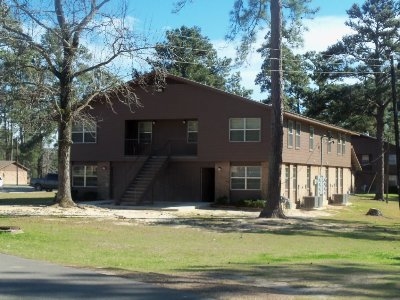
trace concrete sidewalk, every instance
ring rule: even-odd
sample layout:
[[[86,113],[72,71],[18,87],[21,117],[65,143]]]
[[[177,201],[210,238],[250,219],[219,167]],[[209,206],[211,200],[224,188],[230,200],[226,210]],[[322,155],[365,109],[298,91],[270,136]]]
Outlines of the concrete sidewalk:
[[[179,299],[203,299],[192,293],[166,289],[146,284],[115,276],[110,276],[98,273],[93,271],[60,266],[48,263],[25,259],[8,255],[0,254],[0,299],[113,299],[149,299],[153,300],[158,299],[168,300]]]

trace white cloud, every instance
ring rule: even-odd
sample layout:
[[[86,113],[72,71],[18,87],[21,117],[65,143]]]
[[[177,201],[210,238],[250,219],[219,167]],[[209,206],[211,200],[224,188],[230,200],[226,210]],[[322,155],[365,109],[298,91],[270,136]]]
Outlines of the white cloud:
[[[351,29],[344,24],[348,17],[344,16],[326,16],[324,17],[318,17],[311,20],[305,20],[305,26],[310,29],[304,34],[304,47],[295,50],[296,53],[304,53],[308,51],[316,51],[318,52],[326,50],[328,46],[334,44],[345,35],[352,33]],[[256,100],[261,100],[267,97],[266,93],[261,93],[259,86],[255,85],[254,81],[257,75],[260,71],[263,59],[255,50],[261,47],[265,34],[261,31],[258,35],[257,41],[254,47],[254,51],[250,54],[244,65],[240,67],[239,71],[241,72],[242,80],[242,84],[249,89],[253,89],[253,93],[252,98]],[[235,44],[219,40],[217,41],[213,41],[213,45],[218,52],[220,57],[224,56],[234,58],[235,56]]]
[[[307,20],[303,23],[310,29],[304,35],[304,47],[301,49],[299,49],[301,53],[308,51],[315,51],[319,52],[327,49],[328,46],[334,44],[339,41],[343,36],[354,33],[349,27],[345,25],[345,21],[347,20],[347,16],[329,16],[327,17],[322,17],[316,18],[312,20]]]

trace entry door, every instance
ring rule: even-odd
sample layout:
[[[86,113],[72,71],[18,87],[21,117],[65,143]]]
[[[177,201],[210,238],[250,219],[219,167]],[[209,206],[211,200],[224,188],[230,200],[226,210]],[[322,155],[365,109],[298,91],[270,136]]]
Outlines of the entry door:
[[[207,202],[214,202],[215,198],[215,169],[213,168],[202,168],[202,201]]]

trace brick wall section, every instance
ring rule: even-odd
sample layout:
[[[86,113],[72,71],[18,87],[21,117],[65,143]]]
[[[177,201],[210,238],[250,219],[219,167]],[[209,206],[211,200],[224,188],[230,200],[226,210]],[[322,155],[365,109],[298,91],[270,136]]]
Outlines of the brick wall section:
[[[215,198],[217,199],[221,197],[228,197],[229,199],[230,191],[230,162],[224,161],[226,162],[217,162],[215,165]]]
[[[268,182],[269,166],[268,162],[262,162],[261,165],[262,171],[261,169],[262,174],[261,185],[261,197],[262,199],[266,199],[267,197],[267,188]]]
[[[315,177],[320,174],[320,167],[315,166],[311,166],[311,183],[310,190],[307,189],[307,165],[297,165],[297,185],[294,189],[293,175],[294,171],[294,165],[288,164],[282,164],[281,190],[281,194],[287,196],[293,203],[296,202],[304,203],[304,197],[316,195]],[[338,187],[337,182],[337,171],[342,168],[328,168],[328,175],[327,190],[323,198],[323,205],[327,205],[333,194],[345,194],[349,193],[353,190],[354,180],[354,176],[349,168],[343,168],[343,188]],[[285,169],[287,165],[290,167],[290,179],[289,196],[285,192],[285,182],[286,178]],[[321,173],[326,179],[326,167],[323,167]]]
[[[18,185],[26,185],[28,184],[27,175],[27,171],[23,169],[19,168],[18,169],[18,181],[17,178],[17,169],[16,171],[17,166],[13,164],[12,164],[0,170],[0,176],[2,177],[4,186],[5,185],[16,185],[18,182]]]
[[[101,200],[106,200],[110,199],[110,163],[108,162],[99,162],[97,165],[97,174],[98,178],[97,179],[98,187],[97,192],[98,190],[98,199]]]

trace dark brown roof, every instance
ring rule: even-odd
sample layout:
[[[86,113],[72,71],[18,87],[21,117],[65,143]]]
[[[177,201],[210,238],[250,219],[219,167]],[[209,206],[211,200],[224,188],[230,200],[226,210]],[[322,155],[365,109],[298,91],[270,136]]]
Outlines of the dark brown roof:
[[[311,124],[315,124],[330,129],[348,134],[352,136],[359,136],[360,134],[356,132],[347,129],[334,125],[321,121],[314,119],[298,114],[290,112],[284,112],[284,115],[293,119],[297,119],[299,120],[306,121]]]

